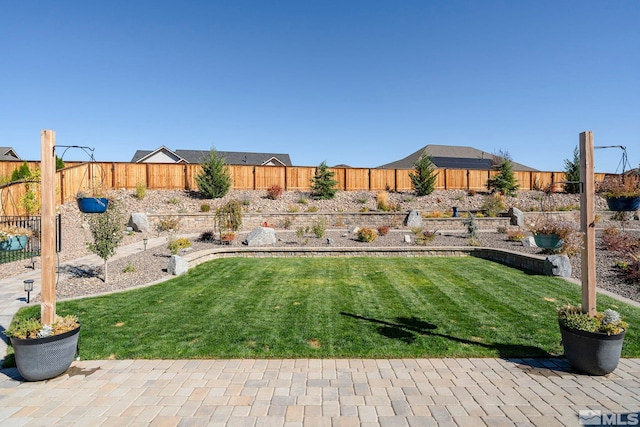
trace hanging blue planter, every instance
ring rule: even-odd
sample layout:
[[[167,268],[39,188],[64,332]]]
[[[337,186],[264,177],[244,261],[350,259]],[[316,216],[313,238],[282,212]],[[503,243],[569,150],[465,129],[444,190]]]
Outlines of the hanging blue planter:
[[[606,199],[608,206],[611,211],[635,211],[640,209],[640,197],[612,197]]]
[[[108,198],[99,198],[85,197],[83,198],[78,198],[77,200],[80,211],[84,213],[103,213],[107,210],[108,204]]]
[[[0,251],[13,251],[22,250],[26,248],[28,240],[28,236],[24,235],[21,235],[12,237],[7,240],[0,242]]]

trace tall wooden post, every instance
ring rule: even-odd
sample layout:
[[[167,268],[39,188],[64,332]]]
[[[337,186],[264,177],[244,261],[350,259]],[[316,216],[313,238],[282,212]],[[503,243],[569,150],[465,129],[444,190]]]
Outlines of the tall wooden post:
[[[56,239],[55,202],[56,193],[55,188],[55,132],[50,130],[42,130],[41,135],[41,249],[41,300],[41,321],[43,325],[51,325],[54,321],[56,309],[55,274]]]
[[[581,191],[580,204],[581,230],[583,234],[583,246],[581,260],[582,306],[582,311],[594,317],[596,311],[596,284],[595,280],[596,276],[595,265],[595,199],[594,163],[593,132],[588,131],[580,133],[579,146],[580,144],[580,171]]]

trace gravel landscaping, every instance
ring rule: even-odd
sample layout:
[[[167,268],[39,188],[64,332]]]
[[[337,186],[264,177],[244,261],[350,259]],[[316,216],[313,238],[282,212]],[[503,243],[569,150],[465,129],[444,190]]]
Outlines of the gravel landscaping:
[[[266,199],[266,192],[254,191],[232,191],[224,199],[204,200],[197,197],[197,193],[182,191],[148,191],[144,200],[137,200],[133,191],[118,190],[109,195],[119,202],[125,212],[170,213],[199,212],[202,204],[209,204],[212,212],[230,199],[240,200],[248,212],[290,212],[293,205],[303,212],[313,206],[320,212],[356,212],[376,209],[376,194],[372,192],[339,192],[334,200],[314,201],[307,193],[287,192],[278,200]],[[140,250],[130,256],[109,261],[109,284],[102,281],[102,267],[62,267],[57,289],[57,298],[62,299],[114,291],[146,284],[167,277],[166,270],[170,253],[165,244],[143,251],[142,238],[165,237],[167,241],[173,236],[166,232],[159,233],[155,231],[148,234],[136,233],[124,236],[122,245],[137,244]],[[328,229],[321,239],[308,232],[301,239],[294,230],[276,229],[277,245],[285,247],[302,246],[312,247],[327,246],[327,238],[336,247],[404,246],[416,244],[404,242],[404,235],[413,235],[410,229],[393,229],[385,236],[380,236],[371,243],[358,242],[348,229]],[[453,206],[457,206],[461,212],[480,209],[488,196],[483,194],[468,195],[466,191],[437,191],[428,196],[418,197],[410,193],[389,193],[389,202],[398,205],[401,211],[417,210],[424,212],[450,213]],[[60,207],[63,224],[63,248],[58,261],[62,263],[90,254],[85,244],[92,239],[84,217],[73,202]],[[599,236],[603,228],[620,222],[600,221],[597,227],[597,286],[640,303],[640,285],[624,283],[615,266],[616,255],[602,249]],[[524,211],[546,209],[564,209],[579,206],[579,196],[557,193],[547,197],[543,192],[530,191],[520,193],[518,198],[505,198],[505,206],[515,206]],[[493,230],[484,230],[479,237],[482,246],[508,249],[541,255],[541,249],[534,247],[525,247],[522,243],[508,241],[506,235]],[[469,239],[464,232],[439,232],[430,246],[469,246]],[[22,261],[0,265],[0,279],[30,271],[30,263]],[[180,230],[179,233],[191,233],[192,252],[208,248],[218,242],[203,242],[198,239],[199,233],[206,230]],[[580,279],[580,256],[571,257],[573,278]],[[625,223],[625,229],[638,233],[639,221],[633,220]],[[240,245],[249,230],[244,230],[232,244]],[[606,203],[598,197],[596,210],[606,210]]]

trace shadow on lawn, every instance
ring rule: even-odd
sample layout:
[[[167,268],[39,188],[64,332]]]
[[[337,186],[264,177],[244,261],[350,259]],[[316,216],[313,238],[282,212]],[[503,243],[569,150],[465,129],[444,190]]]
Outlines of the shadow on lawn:
[[[377,329],[378,333],[385,337],[398,340],[408,344],[413,344],[419,335],[440,337],[460,343],[496,350],[501,358],[528,358],[551,357],[551,354],[539,347],[515,344],[488,344],[452,336],[435,332],[437,326],[414,317],[396,317],[395,323],[344,312],[340,312],[341,315],[381,325]]]

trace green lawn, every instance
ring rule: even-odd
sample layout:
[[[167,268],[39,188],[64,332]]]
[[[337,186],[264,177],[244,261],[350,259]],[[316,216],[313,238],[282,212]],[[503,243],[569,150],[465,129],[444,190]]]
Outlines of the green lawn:
[[[175,279],[152,287],[106,296],[58,303],[58,314],[78,314],[82,324],[80,350],[82,359],[183,358],[276,358],[337,357],[389,358],[410,357],[542,357],[562,354],[555,310],[560,304],[580,302],[580,288],[561,279],[530,275],[495,263],[471,257],[389,258],[300,258],[224,259],[208,262]],[[640,342],[637,331],[640,324],[640,310],[599,295],[599,309],[615,306],[631,325],[626,337],[623,356],[640,357]],[[19,313],[25,315],[39,311],[38,306]]]

